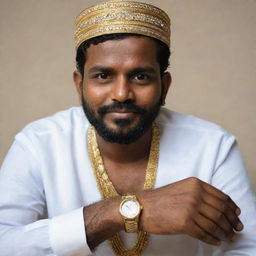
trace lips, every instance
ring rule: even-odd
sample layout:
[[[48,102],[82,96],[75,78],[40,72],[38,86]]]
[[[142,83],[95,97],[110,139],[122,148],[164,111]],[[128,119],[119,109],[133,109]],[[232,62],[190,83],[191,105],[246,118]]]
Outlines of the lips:
[[[118,115],[116,114],[125,115],[144,115],[146,112],[146,110],[132,103],[126,102],[127,103],[114,102],[114,103],[110,105],[106,105],[99,108],[97,112],[102,118],[107,114],[112,115],[110,114]]]
[[[133,110],[121,109],[117,109],[113,110],[107,112],[109,113],[106,113],[114,118],[130,118],[136,114],[137,113]]]
[[[108,113],[135,113],[135,111],[134,110],[124,109],[116,109],[108,111]]]

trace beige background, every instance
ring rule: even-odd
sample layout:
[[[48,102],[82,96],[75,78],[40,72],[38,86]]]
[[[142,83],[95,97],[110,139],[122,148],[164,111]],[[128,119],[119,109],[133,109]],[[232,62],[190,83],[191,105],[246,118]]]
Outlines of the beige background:
[[[155,4],[167,11],[172,19],[172,54],[170,70],[173,76],[173,86],[168,99],[168,106],[176,111],[193,114],[212,121],[218,123],[237,136],[239,144],[255,188],[256,188],[256,157],[255,153],[256,131],[255,106],[256,86],[256,0],[183,0],[155,1],[146,1]],[[80,10],[97,1],[73,0],[0,0],[0,124],[0,162],[2,160],[13,140],[15,134],[24,127],[27,123],[71,106],[79,104],[72,82],[72,72],[75,66],[75,54],[73,40],[74,19]]]

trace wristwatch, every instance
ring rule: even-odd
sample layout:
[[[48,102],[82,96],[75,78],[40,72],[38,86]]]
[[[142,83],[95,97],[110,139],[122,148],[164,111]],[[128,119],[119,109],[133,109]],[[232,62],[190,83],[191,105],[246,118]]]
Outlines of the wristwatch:
[[[134,233],[138,231],[138,227],[140,212],[141,214],[142,207],[137,199],[135,195],[125,195],[121,197],[122,201],[121,200],[119,211],[123,218],[125,223],[125,231],[129,233]]]

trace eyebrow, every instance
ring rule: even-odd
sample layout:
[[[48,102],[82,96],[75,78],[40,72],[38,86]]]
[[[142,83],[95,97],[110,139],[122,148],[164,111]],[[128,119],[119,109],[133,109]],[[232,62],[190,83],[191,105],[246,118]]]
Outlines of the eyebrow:
[[[129,71],[130,74],[145,73],[151,73],[156,74],[157,72],[154,68],[149,66],[144,66],[146,67],[138,67],[133,69]],[[90,68],[88,73],[100,72],[109,73],[113,72],[114,70],[113,68],[102,66],[93,66],[95,67]]]
[[[154,68],[147,66],[145,67],[141,67],[135,68],[128,73],[134,74],[141,73],[151,73],[156,74],[157,72]]]
[[[88,73],[101,72],[108,73],[113,72],[113,69],[108,67],[100,66],[95,66],[91,68],[90,68],[88,72]]]

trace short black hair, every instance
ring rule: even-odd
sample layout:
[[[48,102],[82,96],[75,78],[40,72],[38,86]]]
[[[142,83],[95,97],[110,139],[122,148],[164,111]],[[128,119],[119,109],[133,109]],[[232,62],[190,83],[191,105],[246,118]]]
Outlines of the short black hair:
[[[87,55],[86,52],[90,45],[96,45],[100,43],[104,42],[108,40],[120,40],[131,36],[140,37],[145,36],[143,35],[128,33],[116,33],[114,34],[108,34],[95,37],[87,40],[82,43],[77,50],[76,57],[76,65],[77,69],[81,74],[83,78],[84,74],[84,67],[86,60]],[[161,76],[162,76],[168,67],[169,65],[170,50],[168,46],[160,40],[153,38],[149,37],[155,41],[157,49],[157,61],[159,62],[160,68],[160,72]]]

